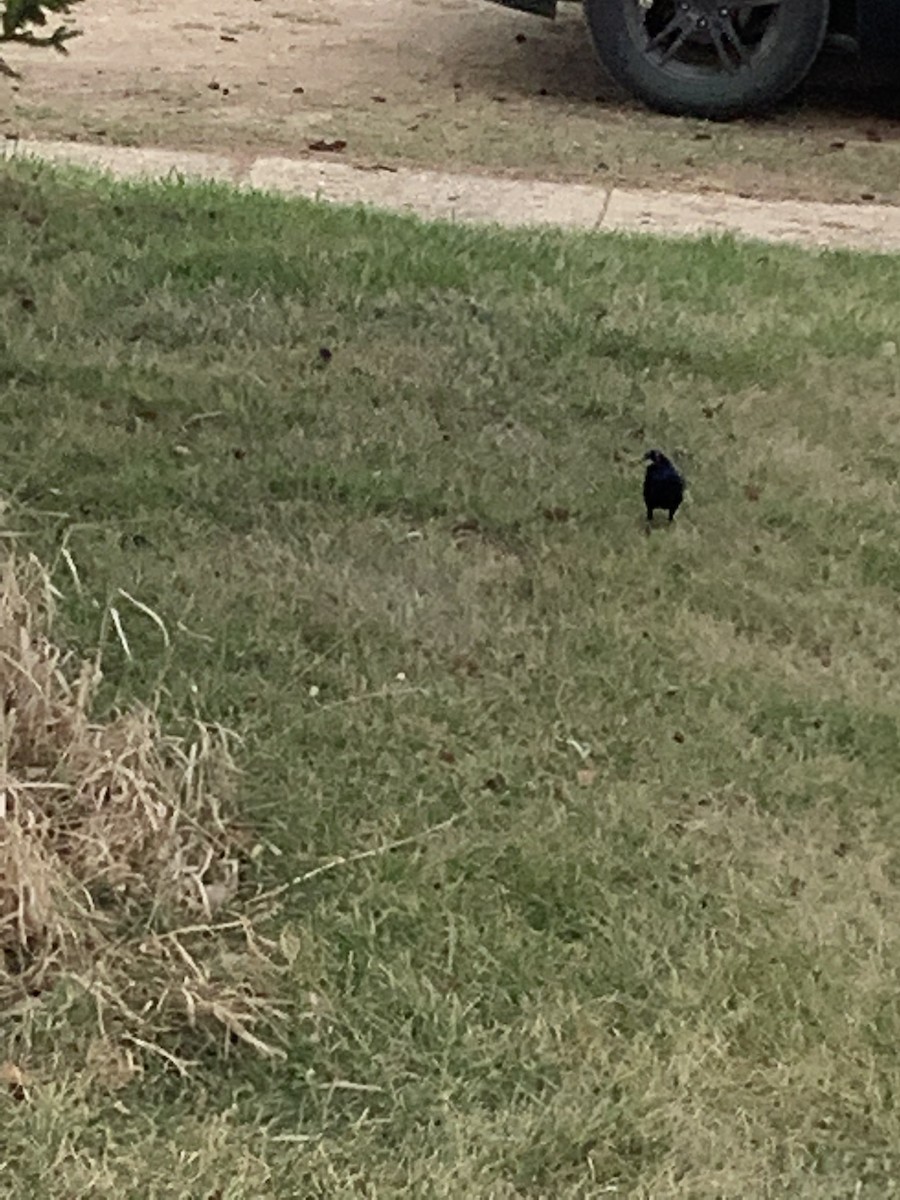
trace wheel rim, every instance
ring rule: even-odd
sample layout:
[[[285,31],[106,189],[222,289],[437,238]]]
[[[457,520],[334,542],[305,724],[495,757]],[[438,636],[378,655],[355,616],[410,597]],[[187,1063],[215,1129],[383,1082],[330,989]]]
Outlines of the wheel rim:
[[[629,0],[627,10],[633,37],[645,56],[657,69],[685,78],[733,77],[753,72],[768,54],[776,38],[782,0],[676,0]]]

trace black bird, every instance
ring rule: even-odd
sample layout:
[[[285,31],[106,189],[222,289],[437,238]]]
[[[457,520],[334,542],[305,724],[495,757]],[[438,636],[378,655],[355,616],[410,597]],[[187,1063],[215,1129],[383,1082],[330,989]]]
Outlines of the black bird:
[[[659,509],[668,511],[670,523],[682,502],[684,491],[684,479],[666,455],[658,450],[652,449],[645,454],[644,459],[648,464],[643,485],[643,492],[648,524],[652,522],[654,510]]]

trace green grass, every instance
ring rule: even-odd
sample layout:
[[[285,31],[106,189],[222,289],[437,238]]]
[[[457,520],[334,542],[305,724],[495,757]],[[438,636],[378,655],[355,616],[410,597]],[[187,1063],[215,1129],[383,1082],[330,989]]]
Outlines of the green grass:
[[[272,1067],[240,1054],[182,1084],[150,1062],[141,1084],[106,1093],[77,1059],[77,1033],[58,1025],[27,1104],[2,1094],[0,1173],[10,1197],[599,1197],[887,1197],[899,1187],[900,891],[897,479],[900,265],[894,260],[734,245],[479,232],[197,187],[120,187],[15,165],[0,177],[1,477],[27,545],[54,565],[67,644],[86,653],[96,645],[104,601],[120,586],[161,615],[173,639],[168,657],[155,623],[122,606],[133,662],[112,638],[105,647],[107,705],[161,691],[170,719],[194,707],[245,736],[242,807],[282,853],[264,869],[273,886],[326,861],[454,823],[407,845],[338,867],[288,891],[278,922],[289,958],[287,1062]],[[650,444],[666,448],[687,471],[691,492],[673,527],[642,535],[639,456]],[[58,550],[64,543],[80,575],[81,595]]]

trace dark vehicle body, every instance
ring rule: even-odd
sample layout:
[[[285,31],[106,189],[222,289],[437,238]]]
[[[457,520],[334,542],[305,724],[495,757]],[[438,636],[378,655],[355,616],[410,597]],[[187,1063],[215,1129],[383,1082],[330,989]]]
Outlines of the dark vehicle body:
[[[721,119],[761,112],[775,105],[802,82],[828,35],[854,43],[864,64],[879,74],[900,80],[900,0],[582,0],[598,57],[614,78],[650,106],[671,113]],[[559,0],[495,0],[508,8],[554,18]]]
[[[883,67],[900,71],[900,5],[894,0],[846,0],[838,6],[838,13],[842,10],[849,30],[856,39],[864,58]]]

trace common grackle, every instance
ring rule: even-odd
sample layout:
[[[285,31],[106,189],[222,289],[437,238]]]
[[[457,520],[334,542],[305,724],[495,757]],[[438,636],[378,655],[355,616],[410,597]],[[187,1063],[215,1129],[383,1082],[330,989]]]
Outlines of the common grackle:
[[[652,522],[654,510],[659,509],[668,511],[670,523],[682,502],[684,491],[684,479],[666,455],[658,450],[650,449],[643,458],[648,463],[643,486],[643,492],[648,524]]]

